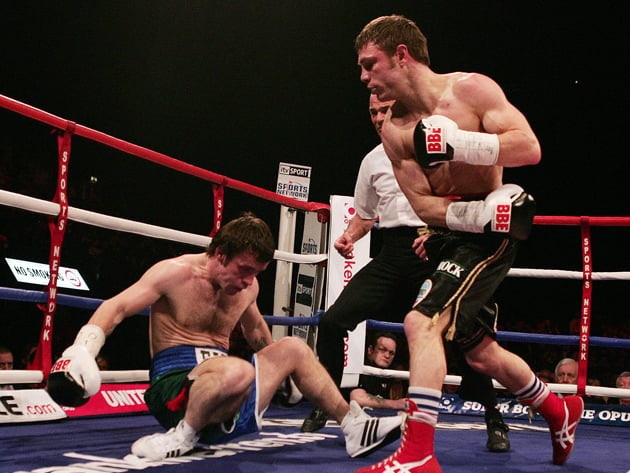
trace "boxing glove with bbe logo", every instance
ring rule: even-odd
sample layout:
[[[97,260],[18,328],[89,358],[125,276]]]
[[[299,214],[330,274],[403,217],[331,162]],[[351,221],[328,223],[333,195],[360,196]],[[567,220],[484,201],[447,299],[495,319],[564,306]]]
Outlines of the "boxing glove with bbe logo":
[[[498,135],[494,134],[459,130],[458,125],[452,120],[442,115],[434,115],[419,121],[414,130],[414,146],[418,163],[424,168],[429,168],[448,161],[458,161],[476,165],[493,165],[497,162],[499,151],[499,140]]]
[[[452,230],[474,233],[501,233],[517,240],[524,240],[528,238],[532,228],[536,207],[533,197],[525,192],[520,186],[513,184],[505,184],[492,192],[482,201],[460,202],[453,202],[447,207],[446,220],[447,227]]]
[[[104,343],[105,336],[101,328],[95,325],[85,325],[78,333],[73,345],[67,348],[53,365],[47,381],[47,390],[52,399],[60,405],[75,407],[85,404],[91,396],[99,391],[101,383],[101,376],[95,358]]]

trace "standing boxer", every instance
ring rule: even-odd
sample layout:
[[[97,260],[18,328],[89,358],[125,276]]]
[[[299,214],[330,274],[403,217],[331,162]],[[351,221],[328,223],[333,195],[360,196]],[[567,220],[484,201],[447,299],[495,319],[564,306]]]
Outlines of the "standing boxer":
[[[354,243],[370,232],[378,219],[379,232],[382,236],[382,245],[379,253],[357,273],[353,276],[336,300],[323,315],[318,326],[317,349],[319,360],[329,372],[336,384],[340,387],[343,374],[344,340],[349,330],[354,330],[359,323],[376,314],[380,320],[400,323],[414,300],[422,283],[433,270],[433,266],[414,252],[414,241],[418,236],[418,230],[427,225],[417,216],[396,182],[391,165],[381,143],[362,159],[355,185],[354,198],[355,214],[344,231],[334,242],[335,249],[346,258],[353,258]],[[507,452],[510,448],[508,429],[496,405],[497,397],[491,379],[472,370],[466,363],[462,363],[462,383],[458,393],[462,398],[478,402],[484,406],[487,437],[486,447],[492,452]],[[394,101],[381,102],[373,93],[369,96],[369,113],[376,132],[380,135],[385,116]],[[309,432],[318,430],[325,426],[327,417],[321,409],[315,408],[303,422],[302,431]],[[485,316],[493,320],[496,316],[493,303],[481,308]]]
[[[150,306],[151,385],[145,393],[145,401],[151,412],[167,431],[140,438],[130,447],[134,455],[156,460],[182,455],[193,449],[198,441],[209,444],[220,443],[261,428],[263,416],[280,384],[290,376],[304,396],[333,416],[340,424],[345,437],[347,454],[353,457],[367,454],[399,436],[400,416],[371,418],[355,403],[347,403],[324,368],[318,363],[311,348],[298,337],[285,337],[275,342],[256,302],[259,290],[257,275],[266,268],[273,257],[275,246],[269,227],[260,219],[249,214],[229,222],[218,231],[205,253],[183,255],[156,263],[133,285],[102,303],[53,367],[48,380],[48,390],[53,399],[63,405],[79,405],[100,388],[100,375],[95,359],[108,336],[120,322]],[[245,338],[256,352],[250,362],[227,354],[230,336],[237,322],[241,324]]]
[[[429,225],[420,251],[435,265],[435,270],[423,284],[412,309],[405,318],[404,327],[410,350],[410,382],[406,424],[401,445],[395,453],[378,464],[357,471],[362,472],[404,471],[408,473],[442,472],[434,453],[434,434],[446,365],[442,338],[455,341],[462,349],[471,367],[496,379],[522,402],[537,409],[548,422],[552,439],[553,463],[564,464],[573,448],[575,431],[583,410],[583,400],[578,396],[559,398],[533,373],[525,361],[498,345],[494,326],[477,316],[482,305],[489,300],[513,263],[518,239],[527,238],[533,218],[534,202],[519,186],[502,184],[502,167],[538,164],[541,146],[523,114],[508,101],[500,87],[486,75],[460,72],[439,75],[430,69],[426,39],[415,23],[397,14],[374,19],[364,27],[355,41],[362,82],[381,100],[396,100],[384,122],[381,137],[398,183],[418,216]],[[486,194],[486,200],[471,202],[465,200]],[[453,202],[443,196],[459,196],[461,201]]]

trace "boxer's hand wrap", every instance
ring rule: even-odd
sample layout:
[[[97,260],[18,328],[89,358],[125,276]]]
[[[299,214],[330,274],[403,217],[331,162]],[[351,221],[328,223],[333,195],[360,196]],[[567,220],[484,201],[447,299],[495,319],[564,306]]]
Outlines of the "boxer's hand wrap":
[[[505,234],[517,240],[526,240],[530,234],[536,207],[533,197],[525,192],[520,186],[513,184],[506,184],[491,192],[484,201],[460,202],[453,202],[447,207],[446,220],[447,227],[452,230],[474,233],[492,232]]]
[[[54,401],[61,405],[76,407],[85,404],[91,396],[99,391],[101,383],[101,376],[95,358],[104,343],[105,335],[100,327],[93,325],[86,325],[78,333],[74,344],[66,349],[58,360],[54,363],[47,381],[48,393]]]
[[[434,115],[419,121],[414,130],[414,146],[418,163],[425,169],[451,160],[464,162],[476,165],[494,165],[497,161],[499,150],[499,140],[498,135],[478,132],[461,131],[453,120],[441,115]]]

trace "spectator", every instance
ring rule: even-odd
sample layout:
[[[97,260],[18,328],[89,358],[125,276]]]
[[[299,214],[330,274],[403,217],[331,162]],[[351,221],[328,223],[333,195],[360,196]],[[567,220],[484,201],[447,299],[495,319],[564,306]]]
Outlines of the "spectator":
[[[630,371],[624,371],[619,374],[616,380],[616,387],[624,389],[630,389]],[[619,404],[625,406],[630,406],[630,398],[619,398]]]
[[[27,367],[33,363],[36,353],[38,347],[37,343],[29,343],[24,346],[21,352],[20,362],[21,364],[20,369],[27,369]]]
[[[0,370],[13,370],[14,363],[14,359],[12,351],[8,347],[4,346],[0,346]],[[4,390],[8,390],[13,389],[13,386],[9,384],[0,384],[0,389]]]
[[[585,397],[585,402],[589,403],[600,404],[608,404],[609,400],[609,397],[596,396],[587,394]],[[589,377],[587,380],[587,384],[590,386],[594,386],[598,387],[601,386],[601,382],[598,378],[594,377]]]
[[[572,358],[562,358],[555,367],[555,382],[561,384],[577,384],[578,370],[578,362]],[[600,404],[605,404],[607,400],[604,398],[599,396],[585,395],[585,402]],[[601,384],[598,378],[588,378],[588,384],[594,386],[600,386]]]
[[[571,358],[562,358],[557,364],[554,371],[555,377],[555,382],[559,384],[577,384],[578,365],[577,361]]]
[[[375,408],[387,408],[405,410],[405,399],[398,395],[392,396],[392,389],[395,386],[394,379],[370,375],[361,374],[359,378],[359,383],[357,388],[353,389],[350,393],[350,399],[358,402],[360,406]],[[373,336],[373,342],[367,346],[366,353],[366,361],[368,365],[378,368],[387,369],[391,366],[395,358],[397,349],[397,340],[394,334],[383,332],[379,332]]]
[[[99,353],[95,359],[98,367],[100,371],[106,371],[110,369],[109,366],[109,360],[106,356],[101,353]]]

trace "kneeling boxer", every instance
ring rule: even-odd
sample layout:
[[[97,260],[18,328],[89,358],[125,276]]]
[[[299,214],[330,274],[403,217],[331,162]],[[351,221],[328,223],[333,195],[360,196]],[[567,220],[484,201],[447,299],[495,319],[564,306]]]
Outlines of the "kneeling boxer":
[[[156,460],[182,455],[192,450],[198,441],[206,443],[223,443],[237,436],[261,429],[262,418],[278,387],[290,376],[305,397],[334,417],[341,425],[348,455],[354,457],[365,455],[399,437],[401,416],[372,418],[355,403],[348,404],[312,351],[300,338],[286,337],[274,342],[269,329],[255,302],[259,291],[257,275],[266,268],[273,257],[275,244],[268,226],[260,219],[248,214],[229,222],[220,229],[204,253],[183,255],[156,263],[135,283],[117,295],[103,302],[78,334],[73,345],[66,350],[55,364],[48,379],[48,390],[52,398],[64,405],[80,405],[100,389],[100,378],[95,358],[108,336],[120,322],[150,306],[151,385],[144,395],[149,409],[167,431],[140,438],[131,447],[132,453],[140,457]],[[250,362],[227,354],[230,335],[236,324],[241,324],[245,338],[256,352]]]

